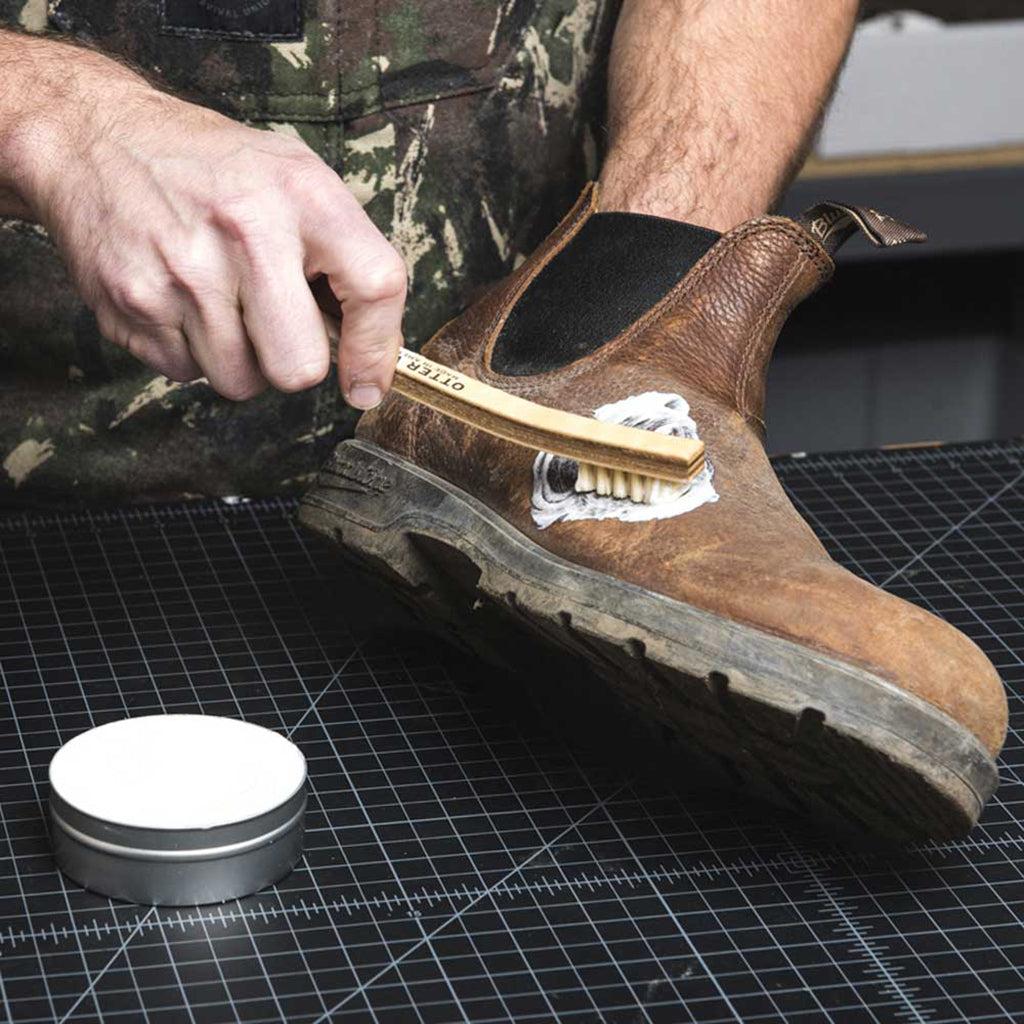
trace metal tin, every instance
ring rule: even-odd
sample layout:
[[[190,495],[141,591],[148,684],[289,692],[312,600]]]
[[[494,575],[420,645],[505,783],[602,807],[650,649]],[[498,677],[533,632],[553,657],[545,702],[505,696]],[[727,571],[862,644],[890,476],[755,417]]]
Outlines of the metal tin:
[[[298,788],[264,812],[244,819],[191,827],[154,828],[151,821],[131,823],[111,820],[74,805],[54,782],[57,760],[79,737],[56,754],[50,769],[51,787],[50,806],[53,852],[60,870],[82,886],[103,895],[149,905],[181,906],[218,902],[249,895],[281,879],[290,872],[302,853],[306,802],[306,769],[300,753],[301,779]],[[125,777],[125,787],[134,786],[138,806],[139,777],[145,779],[146,764],[140,764],[133,775]],[[212,723],[208,716],[152,716],[171,726],[171,719],[204,719],[207,727]],[[217,771],[203,773],[214,790],[218,784]],[[88,790],[74,795],[78,804],[90,804]],[[175,794],[187,811],[189,792]],[[268,731],[233,720],[219,720],[255,730]],[[252,808],[251,790],[238,803]],[[193,771],[190,786],[197,789],[199,780]],[[64,769],[65,789],[74,790]],[[167,753],[156,748],[152,756],[157,759]],[[166,782],[168,767],[164,763],[160,767]],[[119,774],[108,774],[107,787]],[[297,773],[295,763],[288,765],[293,776]],[[187,732],[189,723],[175,723]],[[133,751],[133,761],[139,760],[139,751]],[[107,725],[90,732],[99,734]],[[179,756],[191,756],[186,748]],[[230,799],[231,780],[226,784]],[[206,794],[196,794],[197,802]]]

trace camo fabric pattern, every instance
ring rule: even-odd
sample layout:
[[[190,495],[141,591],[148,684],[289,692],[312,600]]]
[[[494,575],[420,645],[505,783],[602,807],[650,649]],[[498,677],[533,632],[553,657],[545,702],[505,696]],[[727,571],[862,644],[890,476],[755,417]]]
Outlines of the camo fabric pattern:
[[[128,60],[168,90],[257,126],[299,136],[338,172],[407,261],[411,283],[405,326],[407,344],[415,348],[487,285],[507,272],[544,237],[596,168],[604,107],[603,74],[617,0],[33,0],[0,0],[0,23],[81,38]],[[297,396],[271,393],[239,405],[219,398],[205,383],[171,383],[100,337],[94,318],[77,297],[45,231],[20,221],[0,219],[0,506],[148,500],[184,495],[259,495],[301,490],[353,421],[332,380]]]

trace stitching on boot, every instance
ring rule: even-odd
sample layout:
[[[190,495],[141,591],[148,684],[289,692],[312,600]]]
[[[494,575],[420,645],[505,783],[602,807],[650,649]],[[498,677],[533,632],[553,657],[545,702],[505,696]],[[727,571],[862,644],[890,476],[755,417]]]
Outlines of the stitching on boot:
[[[596,209],[597,188],[596,184],[592,184],[581,200],[586,200],[581,207],[580,200],[555,228],[556,232],[568,221],[568,228],[563,237],[544,257],[505,299],[488,326],[484,344],[478,348],[474,364],[479,374],[488,372],[492,350],[500,329],[512,308],[537,276],[552,259],[567,246]]]
[[[748,343],[738,369],[734,399],[737,410],[745,417],[751,415],[748,405],[749,389],[752,377],[752,368],[755,352],[760,352],[763,346],[766,328],[779,310],[782,298],[788,293],[796,279],[803,270],[803,265],[795,263],[774,290],[759,317],[754,335],[756,343]]]

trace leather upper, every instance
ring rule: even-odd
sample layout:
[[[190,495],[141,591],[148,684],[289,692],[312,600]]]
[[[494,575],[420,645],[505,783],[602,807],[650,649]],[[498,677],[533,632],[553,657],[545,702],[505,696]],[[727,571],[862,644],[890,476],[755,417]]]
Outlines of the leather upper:
[[[534,542],[560,557],[873,671],[945,711],[974,733],[994,755],[1001,748],[1006,732],[1006,696],[995,669],[974,642],[937,617],[871,585],[834,563],[783,493],[763,448],[765,378],[777,335],[790,309],[832,276],[833,260],[799,224],[781,217],[767,217],[748,222],[722,237],[655,306],[594,353],[548,373],[514,377],[497,374],[489,363],[492,346],[511,308],[540,269],[568,244],[597,207],[597,188],[591,185],[553,233],[526,262],[467,311],[444,327],[423,350],[429,357],[534,402],[588,415],[603,404],[653,390],[684,396],[713,466],[718,501],[671,518],[631,523],[614,519],[558,522],[542,531],[531,518],[534,452],[483,433],[394,394],[360,421],[357,435],[408,458],[481,499]]]

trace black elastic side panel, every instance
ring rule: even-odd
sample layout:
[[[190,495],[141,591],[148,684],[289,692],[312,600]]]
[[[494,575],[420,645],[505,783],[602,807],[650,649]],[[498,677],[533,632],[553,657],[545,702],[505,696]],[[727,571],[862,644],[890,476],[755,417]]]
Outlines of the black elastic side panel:
[[[508,316],[495,343],[491,363],[495,371],[512,377],[551,371],[584,357],[614,338],[661,299],[720,237],[718,232],[672,220],[637,214],[611,212],[593,214],[575,237],[535,278]]]

